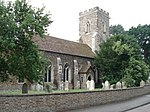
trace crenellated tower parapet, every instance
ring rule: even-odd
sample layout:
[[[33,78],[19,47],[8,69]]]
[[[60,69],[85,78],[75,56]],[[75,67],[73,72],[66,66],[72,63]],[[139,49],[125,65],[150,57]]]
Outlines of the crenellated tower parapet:
[[[80,18],[82,16],[90,15],[89,14],[97,12],[102,13],[104,15],[109,16],[109,13],[102,9],[98,7],[94,7],[94,8],[89,9],[79,13]]]

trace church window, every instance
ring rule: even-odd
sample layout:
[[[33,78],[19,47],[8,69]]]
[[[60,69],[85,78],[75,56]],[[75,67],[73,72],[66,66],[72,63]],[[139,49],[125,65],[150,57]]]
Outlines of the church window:
[[[86,24],[85,32],[88,33],[89,33],[91,29],[90,28],[91,26],[89,20]]]
[[[106,23],[104,22],[103,21],[102,25],[103,29],[102,27],[103,30],[103,33],[106,33]]]
[[[69,65],[67,64],[65,64],[64,69],[64,75],[63,79],[65,80],[63,80],[64,82],[69,80]]]
[[[44,81],[47,82],[51,82],[52,80],[52,73],[51,69],[52,69],[51,65],[49,65],[46,71],[45,76],[45,77]]]

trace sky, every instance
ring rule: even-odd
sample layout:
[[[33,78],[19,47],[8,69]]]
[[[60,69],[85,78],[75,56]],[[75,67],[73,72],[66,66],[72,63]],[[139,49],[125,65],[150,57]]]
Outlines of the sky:
[[[109,13],[110,19],[110,25],[115,25],[120,24],[127,30],[133,26],[135,27],[140,24],[142,25],[146,24],[150,24],[150,15],[149,10],[150,12],[150,5],[149,7],[150,1],[150,0],[26,0],[32,5],[39,8],[43,6],[43,4],[46,8],[46,12],[50,11],[53,22],[49,27],[48,30],[49,35],[56,37],[73,41],[77,41],[79,38],[79,12],[81,12],[83,11],[94,7],[97,6],[102,9]],[[9,0],[3,0],[6,1],[11,1]],[[15,0],[10,0],[13,1]]]

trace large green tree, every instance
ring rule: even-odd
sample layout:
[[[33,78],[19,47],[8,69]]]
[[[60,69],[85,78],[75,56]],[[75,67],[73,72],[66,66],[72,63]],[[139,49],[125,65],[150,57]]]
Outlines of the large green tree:
[[[31,82],[39,80],[41,77],[41,73],[43,69],[43,65],[44,63],[42,55],[40,55],[38,48],[34,43],[32,39],[34,35],[40,35],[40,37],[43,37],[43,34],[46,33],[47,28],[52,21],[50,19],[50,15],[49,13],[45,14],[44,11],[44,7],[40,9],[38,8],[34,8],[30,5],[28,4],[26,0],[17,0],[13,3],[14,2],[8,2],[6,3],[2,1],[0,1],[0,49],[0,81],[4,81],[8,79],[10,75],[28,79]]]
[[[102,80],[105,81],[107,80],[112,84],[116,83],[118,81],[125,81],[126,85],[128,86],[132,86],[139,85],[141,80],[142,80],[146,81],[148,77],[148,67],[142,58],[142,56],[140,52],[140,48],[135,37],[134,39],[132,36],[124,35],[116,35],[118,36],[113,36],[110,38],[105,42],[100,45],[100,49],[96,54],[94,62],[95,64],[100,70],[102,74]]]
[[[137,27],[133,27],[129,29],[128,34],[130,35],[134,35],[134,37],[138,39],[138,42],[141,47],[141,51],[143,55],[146,62],[150,65],[150,25],[138,25]]]
[[[110,32],[109,30],[110,34],[111,35],[118,35],[126,33],[125,32],[125,31],[122,25],[118,24],[119,25],[111,25],[109,28]]]

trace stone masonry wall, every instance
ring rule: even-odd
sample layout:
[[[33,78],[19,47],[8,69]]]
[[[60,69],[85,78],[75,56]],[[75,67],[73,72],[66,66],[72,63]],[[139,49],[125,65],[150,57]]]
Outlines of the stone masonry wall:
[[[86,65],[88,64],[88,61],[92,63],[93,59],[94,58],[90,58],[78,56],[70,55],[59,53],[49,52],[45,52],[44,54],[47,59],[53,64],[54,70],[54,79],[56,84],[57,82],[56,87],[58,87],[58,85],[57,85],[60,81],[60,77],[58,73],[57,62],[57,58],[60,57],[62,64],[62,69],[64,69],[64,66],[67,62],[69,66],[69,67],[71,70],[71,80],[72,80],[70,84],[68,85],[72,85],[72,86],[68,88],[73,89],[76,85],[77,80],[76,77],[78,76],[75,76],[74,71],[74,60],[77,60],[77,62],[79,66]],[[64,72],[63,70],[62,72]]]
[[[0,95],[0,112],[62,112],[68,110],[87,107],[94,105],[99,105],[111,102],[120,101],[128,99],[142,95],[150,93],[150,85],[145,85],[147,86],[134,88],[124,89],[110,90],[92,91],[82,92],[64,93],[53,93],[49,94],[33,95]]]
[[[80,42],[88,45],[92,48],[93,51],[98,50],[99,50],[99,43],[100,45],[103,41],[107,41],[106,40],[109,36],[109,13],[103,10],[98,7],[94,7],[94,8],[79,13],[79,30]],[[87,28],[87,23],[89,23],[88,27],[90,28]],[[87,29],[89,29],[88,33],[87,30]]]
[[[71,70],[71,79],[74,80],[75,80],[74,71],[74,65],[73,61],[76,60],[77,60],[78,65],[87,65],[88,63],[88,61],[92,63],[93,59],[94,58],[89,58],[77,56],[70,55],[58,53],[50,52],[44,52],[45,57],[50,61],[48,62],[51,62],[54,68],[53,69],[53,75],[55,82],[55,86],[56,86],[58,90],[58,84],[60,80],[60,76],[58,74],[57,61],[57,57],[61,57],[60,58],[64,69],[64,65],[67,63],[68,63]],[[0,81],[0,91],[14,91],[21,90],[22,88],[22,84],[18,84],[17,81],[18,80],[11,80],[14,82],[10,82],[10,81],[2,83]],[[72,84],[76,82],[74,81],[72,81],[70,85],[72,86],[68,88],[73,89],[73,85]],[[54,82],[50,82],[53,83],[54,83]],[[74,85],[75,87],[75,84]]]
[[[22,84],[14,83],[8,82],[2,83],[1,81],[0,86],[0,91],[15,91],[23,89],[22,88]]]

